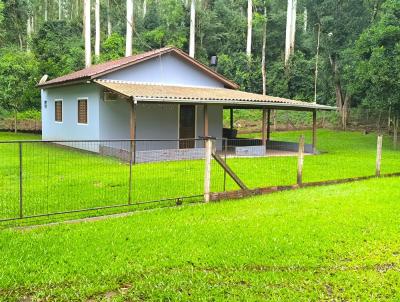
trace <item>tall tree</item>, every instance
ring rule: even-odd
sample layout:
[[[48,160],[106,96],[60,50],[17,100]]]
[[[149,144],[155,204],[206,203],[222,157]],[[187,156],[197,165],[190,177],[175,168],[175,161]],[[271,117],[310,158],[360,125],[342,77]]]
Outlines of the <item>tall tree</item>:
[[[286,15],[287,20],[286,25],[286,30],[285,49],[285,65],[287,65],[289,58],[291,54],[291,34],[292,24],[291,26],[292,20],[292,14],[293,0],[288,0],[287,9],[287,17]]]
[[[83,19],[84,27],[84,31],[85,51],[85,67],[90,67],[91,65],[91,13],[91,5],[90,0],[84,0],[84,12],[83,16],[84,20]]]
[[[100,36],[101,32],[100,27],[100,0],[95,0],[95,53],[96,61],[98,61],[100,56]]]
[[[252,0],[248,0],[247,3],[247,36],[246,53],[249,58],[251,57],[252,41],[252,33],[253,15],[253,5]]]
[[[131,56],[132,54],[132,45],[133,25],[133,0],[127,0],[126,5],[126,39],[125,56]]]
[[[264,19],[263,22],[262,41],[262,55],[261,53],[262,62],[261,66],[262,72],[262,89],[263,95],[265,95],[267,90],[266,83],[266,53],[267,33],[267,8],[265,3],[264,2],[263,15]]]
[[[47,22],[48,20],[48,0],[44,0],[44,21]]]
[[[110,0],[107,0],[107,37],[110,37],[112,33],[111,14],[110,12],[111,10],[111,5]]]
[[[196,56],[195,55],[195,28],[196,8],[196,4],[195,0],[191,0],[190,13],[190,28],[189,47],[189,55],[192,57]]]
[[[290,57],[294,53],[295,41],[296,28],[297,10],[297,0],[288,0],[287,13],[286,35],[285,50],[285,65],[287,65]]]

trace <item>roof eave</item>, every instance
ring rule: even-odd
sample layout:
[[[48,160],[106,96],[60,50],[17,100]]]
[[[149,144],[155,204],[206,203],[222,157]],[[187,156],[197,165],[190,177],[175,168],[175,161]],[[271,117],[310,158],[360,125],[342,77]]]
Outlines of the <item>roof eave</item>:
[[[88,81],[90,81],[90,77],[84,77],[86,78],[81,78],[77,80],[69,80],[60,82],[50,83],[37,84],[36,87],[40,88],[41,89],[51,88],[68,86],[85,83]]]

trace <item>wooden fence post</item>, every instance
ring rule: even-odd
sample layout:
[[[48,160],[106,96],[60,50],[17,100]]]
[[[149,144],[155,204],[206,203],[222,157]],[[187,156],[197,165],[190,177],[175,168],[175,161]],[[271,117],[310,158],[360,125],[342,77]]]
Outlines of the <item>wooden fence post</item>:
[[[298,149],[298,158],[297,177],[297,183],[300,187],[302,184],[303,173],[304,157],[304,143],[305,145],[304,139],[304,135],[301,135],[300,137]]]
[[[381,166],[382,154],[382,150],[383,136],[381,135],[379,135],[377,141],[377,149],[376,166],[376,175],[378,178],[381,174]]]
[[[210,201],[211,178],[211,161],[213,145],[213,140],[209,137],[205,139],[205,162],[204,183],[204,200],[206,203]]]

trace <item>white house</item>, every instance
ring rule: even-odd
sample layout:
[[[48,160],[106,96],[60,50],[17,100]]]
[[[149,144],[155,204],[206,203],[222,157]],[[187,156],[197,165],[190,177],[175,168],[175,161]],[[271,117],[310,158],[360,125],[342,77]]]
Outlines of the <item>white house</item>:
[[[42,132],[43,140],[57,141],[62,140],[156,140],[136,145],[138,150],[162,150],[171,149],[178,150],[199,148],[202,144],[192,139],[203,136],[223,137],[223,108],[259,108],[267,112],[271,109],[303,110],[314,112],[314,118],[316,110],[332,109],[331,107],[239,91],[236,84],[174,47],[164,48],[96,65],[64,76],[40,83],[42,99]],[[97,152],[105,150],[100,147],[108,145],[104,143],[80,147]],[[269,127],[263,126],[263,132],[269,132]],[[178,139],[191,139],[179,142]]]

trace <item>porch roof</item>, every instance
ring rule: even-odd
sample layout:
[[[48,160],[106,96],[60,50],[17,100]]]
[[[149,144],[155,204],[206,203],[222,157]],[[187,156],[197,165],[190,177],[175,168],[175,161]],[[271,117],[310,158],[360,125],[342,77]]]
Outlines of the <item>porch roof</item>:
[[[167,85],[138,83],[110,80],[94,80],[94,82],[102,86],[107,90],[135,100],[141,102],[170,103],[205,104],[220,104],[227,108],[264,108],[311,111],[316,110],[332,110],[337,109],[334,107],[277,97],[246,92],[224,88],[199,87],[179,86],[173,86]]]

